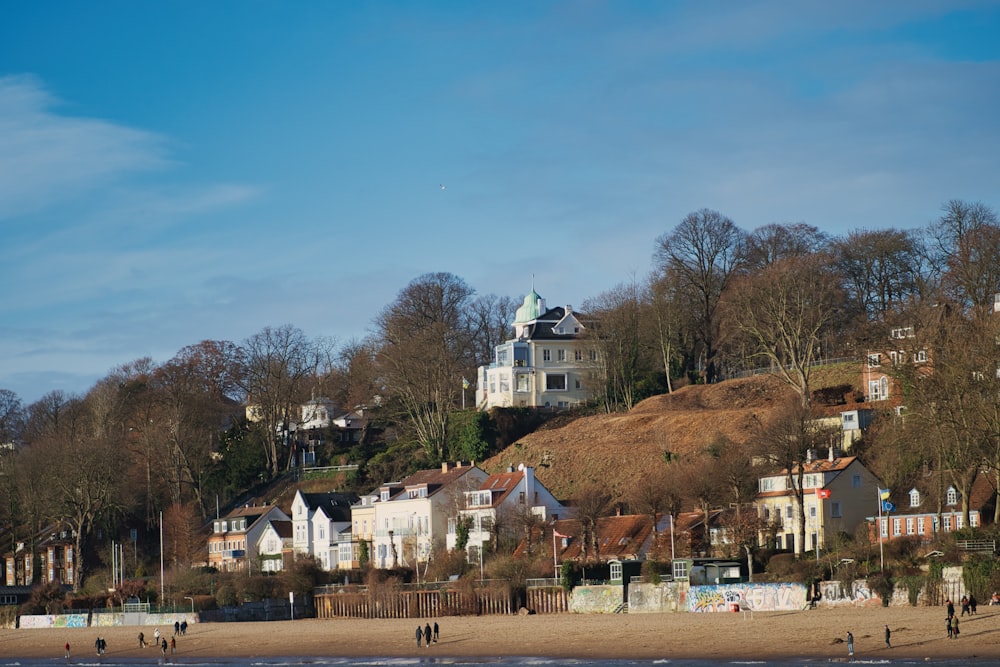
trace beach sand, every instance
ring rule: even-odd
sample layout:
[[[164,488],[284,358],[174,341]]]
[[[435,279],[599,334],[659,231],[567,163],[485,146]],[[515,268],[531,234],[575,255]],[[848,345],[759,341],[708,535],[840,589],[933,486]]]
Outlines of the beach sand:
[[[437,618],[441,631],[440,642],[429,647],[416,648],[415,629],[428,619],[374,620],[343,619],[327,620],[308,619],[262,623],[206,623],[189,625],[186,636],[177,637],[177,658],[316,656],[361,657],[488,657],[513,656],[658,659],[667,658],[767,659],[795,657],[833,659],[847,659],[846,634],[853,631],[856,659],[923,658],[937,659],[1000,658],[1000,607],[980,607],[978,615],[961,618],[959,639],[946,639],[944,607],[834,608],[791,612],[744,613],[583,615],[573,614],[518,616],[449,617]],[[151,643],[154,626],[107,628],[0,630],[0,657],[62,658],[64,642],[70,642],[74,658],[95,656],[94,641],[99,635],[106,639],[108,658],[159,658],[159,648],[138,649],[137,636],[140,629]],[[893,649],[884,648],[884,626],[887,622],[892,630]],[[159,627],[169,640],[173,627]]]

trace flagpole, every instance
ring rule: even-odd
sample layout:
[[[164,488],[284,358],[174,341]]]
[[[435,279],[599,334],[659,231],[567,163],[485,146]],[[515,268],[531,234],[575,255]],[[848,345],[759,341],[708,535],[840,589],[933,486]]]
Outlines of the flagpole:
[[[878,496],[877,500],[878,504],[878,527],[879,535],[880,557],[880,570],[884,571],[883,533],[882,514],[882,506],[881,489],[877,488],[878,492]],[[886,524],[886,532],[888,531],[888,527]]]
[[[553,537],[552,535],[553,543],[553,560],[554,574],[554,578],[559,579],[558,568],[557,556],[556,545],[556,531],[553,527]]]

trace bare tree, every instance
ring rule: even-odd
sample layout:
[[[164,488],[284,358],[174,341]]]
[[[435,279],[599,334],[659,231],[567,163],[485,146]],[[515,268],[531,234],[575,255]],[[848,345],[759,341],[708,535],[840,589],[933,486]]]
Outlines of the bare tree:
[[[827,236],[813,226],[801,222],[784,224],[769,224],[756,229],[747,236],[746,247],[746,267],[752,271],[759,271],[785,260],[807,256],[823,250],[828,241]]]
[[[674,230],[658,239],[655,257],[662,272],[670,268],[677,276],[680,288],[689,293],[691,301],[697,304],[697,324],[695,335],[702,348],[705,364],[705,378],[709,383],[716,380],[716,356],[719,333],[717,311],[720,298],[743,263],[745,248],[745,233],[736,226],[731,219],[709,209],[702,209],[686,216]]]
[[[672,370],[673,363],[681,359],[685,347],[681,341],[687,320],[689,311],[685,304],[679,274],[667,267],[658,275],[654,274],[649,280],[648,292],[650,315],[653,333],[652,338],[654,347],[658,353],[660,363],[663,368],[668,393],[673,393]]]
[[[611,507],[612,495],[604,486],[591,481],[580,489],[577,504],[575,508],[575,515],[580,524],[581,532],[581,558],[584,563],[599,560],[598,522],[600,518],[606,516]]]
[[[824,331],[842,313],[842,294],[832,274],[826,257],[821,254],[784,260],[740,281],[726,299],[726,310],[735,327],[750,341],[752,353],[769,361],[780,377],[796,391],[803,407],[810,403],[810,379],[813,367],[820,354],[820,345]]]
[[[473,291],[463,280],[449,273],[425,274],[415,279],[400,292],[396,299],[377,316],[375,338],[378,345],[378,361],[387,389],[413,427],[417,439],[432,461],[440,461],[446,451],[449,429],[449,416],[461,395],[463,377],[468,377],[474,370],[472,330],[468,317]]]
[[[590,315],[590,323],[585,334],[590,346],[596,349],[598,362],[593,371],[598,396],[607,412],[631,409],[637,401],[638,383],[643,374],[642,343],[641,339],[643,312],[643,297],[637,284],[633,282],[620,285],[585,303],[584,308]]]
[[[783,471],[786,476],[786,487],[791,491],[798,518],[795,551],[796,555],[801,554],[805,543],[804,484],[805,466],[811,454],[815,453],[820,446],[829,443],[830,435],[819,428],[813,423],[807,406],[796,400],[788,403],[772,421],[759,423],[755,435],[757,454],[774,469]]]
[[[239,347],[236,380],[258,418],[256,431],[265,451],[269,470],[273,476],[279,472],[282,456],[287,454],[289,465],[294,454],[294,442],[289,434],[290,427],[296,416],[294,407],[307,397],[310,387],[318,377],[327,375],[332,365],[331,351],[325,346],[309,340],[302,331],[289,325],[276,328],[267,327],[245,340]]]
[[[473,300],[470,305],[470,324],[472,328],[475,362],[476,366],[490,363],[493,358],[494,348],[509,339],[512,333],[512,325],[518,305],[517,301],[510,297],[488,294]]]
[[[851,311],[862,316],[863,321],[885,323],[887,319],[909,307],[919,297],[924,282],[921,243],[913,232],[894,229],[877,230],[854,230],[844,238],[834,241],[832,248],[836,266],[843,281],[844,288],[851,305]]]

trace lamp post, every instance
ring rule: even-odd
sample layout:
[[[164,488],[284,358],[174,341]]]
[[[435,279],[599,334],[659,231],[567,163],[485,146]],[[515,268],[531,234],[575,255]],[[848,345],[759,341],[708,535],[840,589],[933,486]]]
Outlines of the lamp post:
[[[186,600],[190,600],[191,604],[191,612],[193,615],[194,611],[194,600],[192,596],[184,596],[185,601]]]

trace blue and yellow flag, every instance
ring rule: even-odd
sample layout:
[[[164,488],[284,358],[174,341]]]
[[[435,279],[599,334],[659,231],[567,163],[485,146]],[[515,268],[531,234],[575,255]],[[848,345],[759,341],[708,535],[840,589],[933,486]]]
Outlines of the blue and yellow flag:
[[[879,499],[882,501],[887,501],[890,497],[891,493],[889,489],[884,489],[878,488]]]

